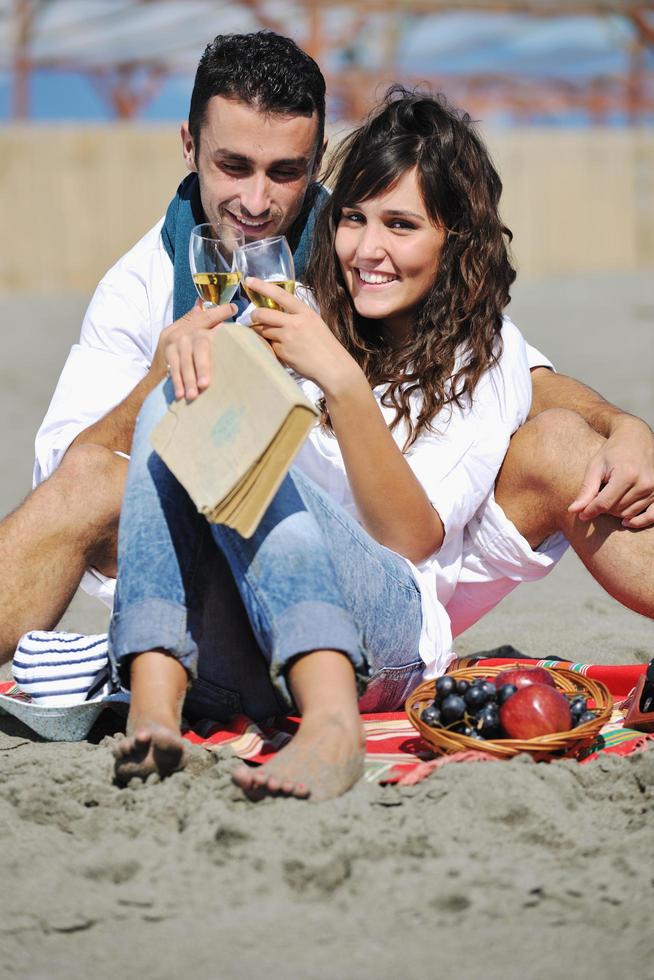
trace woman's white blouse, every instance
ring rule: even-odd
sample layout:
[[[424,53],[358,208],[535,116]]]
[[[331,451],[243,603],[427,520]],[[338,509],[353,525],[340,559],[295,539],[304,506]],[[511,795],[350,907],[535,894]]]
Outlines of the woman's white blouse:
[[[423,622],[419,653],[425,663],[427,677],[442,673],[452,657],[450,623],[444,608],[454,592],[461,568],[464,528],[494,487],[495,480],[513,432],[527,419],[531,401],[531,382],[526,342],[513,323],[505,318],[502,330],[503,350],[498,360],[480,379],[472,400],[461,407],[449,404],[435,419],[431,431],[421,435],[406,454],[406,459],[439,515],[445,529],[445,539],[439,551],[416,567],[406,559],[419,586],[422,598]],[[359,517],[336,438],[316,424],[296,458],[295,464],[327,492],[352,516]],[[373,392],[388,425],[394,419],[395,411],[380,404],[386,386],[380,386]],[[320,389],[312,382],[302,379],[300,384],[308,397],[316,403],[321,396]],[[392,431],[396,443],[402,448],[408,432],[404,424]],[[412,418],[417,416],[421,396],[412,397]]]

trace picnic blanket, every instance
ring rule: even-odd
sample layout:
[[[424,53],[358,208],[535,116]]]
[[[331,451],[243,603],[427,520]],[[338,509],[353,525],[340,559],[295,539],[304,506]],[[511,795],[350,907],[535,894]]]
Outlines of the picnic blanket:
[[[366,752],[364,778],[367,782],[393,783],[408,785],[418,782],[443,765],[465,761],[501,761],[482,751],[473,751],[437,756],[410,723],[404,712],[362,715],[366,738]],[[629,665],[611,666],[574,663],[563,661],[504,658],[487,659],[470,657],[455,661],[449,669],[467,666],[500,666],[522,662],[527,665],[572,670],[605,683],[614,697],[614,709],[610,722],[603,727],[595,743],[585,751],[579,761],[585,763],[605,754],[628,755],[654,745],[654,735],[624,728],[620,707],[646,669],[646,665]],[[202,723],[186,734],[186,738],[195,745],[216,748],[227,746],[240,758],[251,763],[263,763],[290,740],[300,724],[297,718],[276,719],[270,724],[258,724],[243,716],[237,716],[228,724]]]
[[[437,756],[411,725],[404,711],[362,715],[366,736],[365,781],[409,785],[420,781],[441,766],[463,761],[499,761],[480,750]],[[643,750],[654,743],[654,733],[647,734],[625,728],[620,707],[635,686],[647,665],[624,665],[614,666],[583,664],[564,661],[521,659],[516,657],[487,659],[471,657],[455,661],[450,669],[466,666],[497,666],[519,663],[572,670],[605,683],[615,698],[614,712],[609,723],[603,727],[595,743],[585,751],[579,761],[586,763],[606,754],[627,755]],[[256,723],[241,714],[228,723],[200,722],[184,734],[191,744],[211,750],[220,750],[227,747],[240,758],[251,763],[263,763],[290,740],[299,726],[299,720],[291,717],[274,719],[267,723]],[[29,700],[12,682],[0,683],[0,696],[15,699],[27,708]],[[60,711],[74,711],[86,706],[78,706]]]

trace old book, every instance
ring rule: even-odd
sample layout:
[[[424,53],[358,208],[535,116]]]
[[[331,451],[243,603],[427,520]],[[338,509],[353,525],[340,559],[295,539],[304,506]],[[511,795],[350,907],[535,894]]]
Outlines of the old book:
[[[180,401],[171,403],[169,410],[150,436],[153,447],[188,493],[200,512],[211,522],[225,524],[247,538],[253,534],[318,414],[317,410],[255,332],[241,325],[229,323],[218,327],[212,334],[212,382],[193,402]]]

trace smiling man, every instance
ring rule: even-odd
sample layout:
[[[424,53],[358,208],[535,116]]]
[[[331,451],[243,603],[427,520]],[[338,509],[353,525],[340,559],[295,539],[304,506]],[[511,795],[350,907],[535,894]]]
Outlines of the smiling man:
[[[179,187],[164,217],[102,279],[85,314],[79,343],[72,348],[36,441],[35,490],[0,526],[2,613],[0,620],[0,663],[10,658],[20,635],[27,629],[52,628],[64,612],[79,584],[111,606],[113,599],[117,527],[134,425],[145,396],[167,375],[167,346],[182,354],[199,334],[232,317],[235,311],[230,304],[205,311],[194,308],[196,296],[187,259],[190,228],[205,221],[225,221],[242,230],[249,240],[285,233],[294,252],[297,279],[303,277],[317,209],[326,193],[316,181],[324,149],[325,81],[316,62],[289,39],[269,32],[244,35],[220,35],[205,49],[196,74],[188,120],[181,128],[183,158],[190,173]]]
[[[287,233],[299,216],[310,181],[322,156],[322,126],[316,117],[288,114],[272,114],[227,95],[215,95],[205,105],[202,113],[196,106],[197,98],[192,101],[189,122],[182,125],[181,131],[184,157],[189,171],[197,173],[200,199],[204,216],[210,222],[226,222],[244,232],[247,241]]]

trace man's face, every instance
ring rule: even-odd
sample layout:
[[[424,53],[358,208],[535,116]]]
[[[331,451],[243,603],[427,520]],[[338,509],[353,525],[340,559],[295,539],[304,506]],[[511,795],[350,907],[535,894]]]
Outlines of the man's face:
[[[317,145],[318,120],[316,112],[311,117],[265,113],[240,101],[214,95],[207,104],[198,153],[186,123],[181,130],[184,156],[188,169],[198,173],[201,199],[206,219],[211,222],[225,222],[244,232],[247,241],[286,233],[299,213],[309,184],[317,175],[324,147]]]

